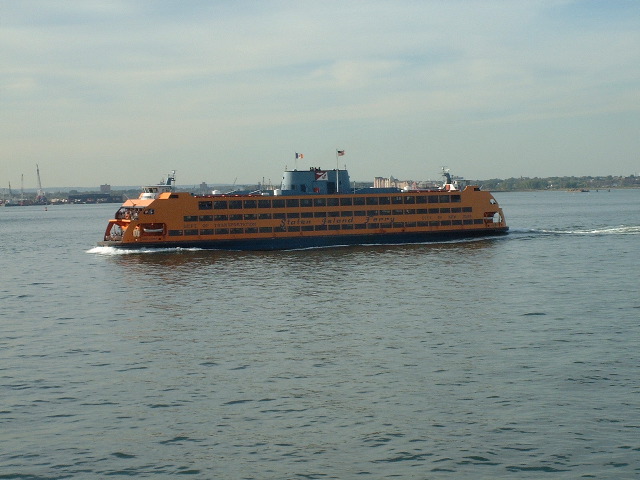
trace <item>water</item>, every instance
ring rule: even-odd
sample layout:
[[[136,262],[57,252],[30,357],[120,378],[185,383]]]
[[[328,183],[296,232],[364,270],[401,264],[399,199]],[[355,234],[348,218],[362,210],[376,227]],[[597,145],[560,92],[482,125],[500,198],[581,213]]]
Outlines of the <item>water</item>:
[[[426,245],[357,247],[281,252],[178,251],[123,253],[94,247],[117,205],[6,208],[0,211],[2,335],[0,339],[0,479],[141,478],[301,479],[584,478],[630,479],[640,477],[639,316],[640,190],[584,193],[548,192],[497,194],[513,233],[503,238]]]

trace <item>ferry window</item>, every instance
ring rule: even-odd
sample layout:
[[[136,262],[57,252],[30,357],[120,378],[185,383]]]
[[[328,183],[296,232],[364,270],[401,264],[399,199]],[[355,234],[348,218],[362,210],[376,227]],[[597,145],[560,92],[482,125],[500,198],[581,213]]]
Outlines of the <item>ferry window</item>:
[[[417,222],[417,226],[420,227],[426,227],[430,225],[433,226],[438,226],[439,224],[439,222],[437,221],[433,222],[419,221],[421,222]]]
[[[380,215],[391,215],[391,210],[380,210]]]
[[[415,197],[413,196],[405,196],[404,201],[405,204],[414,204],[415,202]]]
[[[340,198],[340,205],[343,206],[350,206],[353,204],[352,199],[353,198],[346,198],[342,197],[344,198]]]
[[[353,228],[354,228],[352,224],[343,224],[342,226],[341,224],[341,229],[344,230],[353,230]]]
[[[184,222],[194,222],[198,221],[198,217],[196,216],[184,216]]]
[[[330,211],[329,213],[328,211],[328,216],[331,217],[336,217],[340,216],[340,212],[336,211]]]
[[[474,224],[482,224],[484,223],[482,219],[474,219]]]
[[[269,199],[260,199],[262,200],[258,200],[258,208],[271,208],[271,200]]]
[[[300,226],[289,226],[287,230],[290,232],[299,232],[300,230]]]
[[[366,211],[362,211],[358,210],[360,211],[354,211],[354,216],[366,216]]]
[[[240,200],[232,200],[230,201],[229,202],[229,209],[241,209],[242,207],[242,201]]]
[[[472,207],[462,207],[462,212],[472,212]]]
[[[325,212],[314,212],[314,217],[326,217],[327,215],[327,213]]]
[[[328,224],[328,229],[331,230],[340,230],[340,225],[338,224],[330,224],[329,226]]]
[[[303,185],[300,185],[301,192],[306,192],[307,190],[307,186],[305,184],[301,184]]]
[[[206,222],[213,221],[213,216],[211,215],[203,215],[199,217],[199,220],[202,222]]]
[[[196,229],[186,229],[188,230],[184,230],[184,234],[187,235],[198,235],[198,230]]]
[[[250,234],[257,233],[258,231],[258,229],[254,227],[249,227],[251,228],[245,228],[245,233]]]
[[[300,216],[300,214],[296,212],[291,212],[293,213],[287,213],[286,216],[288,218],[299,218]]]
[[[353,212],[351,211],[343,211],[339,214],[343,217],[349,217],[353,216]]]
[[[378,210],[370,210],[366,213],[370,216],[377,216],[379,214]]]
[[[273,227],[273,232],[284,232],[286,231],[284,227],[280,226],[276,227]]]
[[[282,219],[286,218],[286,214],[284,213],[274,213],[273,216],[274,219]]]
[[[199,209],[202,210],[209,210],[213,209],[213,202],[211,201],[200,201],[199,204]]]
[[[428,203],[439,203],[439,195],[429,195],[428,198]]]
[[[461,213],[461,207],[454,207],[456,208],[451,208],[451,213]]]
[[[315,231],[322,231],[327,230],[327,226],[325,225],[315,225],[314,228]]]
[[[447,226],[451,225],[451,221],[449,220],[442,220],[441,223],[442,226]]]
[[[313,216],[313,212],[302,212],[301,215],[302,218],[312,218]]]
[[[449,208],[440,208],[440,213],[442,214],[451,213],[451,209]]]
[[[272,233],[272,227],[260,227],[259,230],[260,233]]]
[[[430,227],[435,227],[440,226],[440,222],[438,221],[430,221],[428,222]],[[419,221],[418,225],[421,226]]]
[[[285,206],[285,200],[283,199],[274,199],[273,202],[273,208],[284,208]]]
[[[286,199],[286,207],[292,208],[299,207],[299,199]]]
[[[314,206],[318,207],[321,206],[326,206],[326,199],[324,198],[315,198],[314,201]]]
[[[466,219],[464,220],[463,221],[463,225],[471,225],[473,224],[473,220],[471,219]]]
[[[339,198],[333,197],[327,199],[327,205],[330,206],[338,206],[339,204]]]
[[[405,227],[416,227],[416,222],[405,222]]]
[[[382,223],[380,224],[380,228],[384,228],[387,229],[392,228],[392,223],[390,222],[386,222],[388,223]]]
[[[451,202],[453,202],[457,203],[461,201],[461,196],[459,195],[451,195]]]
[[[448,195],[440,195],[440,203],[449,203],[450,201],[450,196]]]
[[[258,216],[259,219],[271,219],[272,217],[273,216],[269,213],[260,213]]]
[[[354,227],[356,229],[366,229],[366,223],[362,223],[358,224],[355,224]]]
[[[404,228],[404,222],[394,222],[392,226],[394,227],[392,228]]]
[[[183,231],[181,230],[169,230],[168,233],[169,236],[181,236],[183,235]]]
[[[370,229],[377,229],[379,228],[379,224],[377,223],[369,223],[368,225],[367,223],[367,228]]]
[[[256,200],[244,200],[243,205],[245,209],[250,208],[256,208],[256,204],[257,204]]]
[[[403,198],[400,196],[393,196],[395,197],[391,197],[391,200],[392,204],[402,204],[403,202]]]
[[[214,230],[212,229],[201,229],[200,231],[200,235],[212,235],[214,234]]]
[[[311,207],[312,205],[312,200],[309,198],[305,198],[300,200],[300,206],[303,207]]]
[[[243,233],[243,229],[241,228],[232,228],[231,230],[230,228],[230,233],[233,234],[241,234]]]
[[[452,225],[462,225],[462,220],[452,220]]]
[[[313,225],[303,225],[301,228],[302,231],[313,231],[314,229]]]
[[[355,197],[353,200],[353,204],[356,205],[365,205],[365,197]]]
[[[169,198],[171,199],[175,199],[179,198],[179,195],[177,194],[170,194]]]
[[[230,221],[231,220],[242,220],[242,214],[233,214],[229,216]]]
[[[215,215],[214,218],[215,221],[224,221],[228,220],[228,216],[226,215]]]
[[[369,205],[378,205],[378,197],[367,197],[366,200],[366,204]]]
[[[257,215],[255,214],[244,214],[243,219],[246,220],[253,220],[257,219]]]
[[[221,229],[216,229],[215,231],[217,235],[225,235],[229,233],[228,229],[223,228]]]
[[[416,213],[419,214],[426,214],[428,213],[428,209],[416,209]]]
[[[416,196],[416,203],[422,204],[427,203],[427,196],[423,195],[418,195],[420,196]]]
[[[226,200],[222,200],[218,201],[215,201],[214,204],[214,209],[226,209],[228,208],[228,204]]]
[[[392,209],[392,214],[395,215],[403,215],[404,211],[405,210],[399,209],[394,209],[393,211]]]
[[[439,214],[439,208],[429,208],[429,212],[427,213],[432,214]]]
[[[379,204],[382,205],[386,205],[390,204],[390,197],[379,197]]]

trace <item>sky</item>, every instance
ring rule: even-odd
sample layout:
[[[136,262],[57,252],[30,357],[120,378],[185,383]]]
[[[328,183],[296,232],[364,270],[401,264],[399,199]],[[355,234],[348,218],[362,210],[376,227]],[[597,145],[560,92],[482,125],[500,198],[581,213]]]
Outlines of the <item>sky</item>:
[[[640,173],[640,1],[634,0],[294,0],[288,1],[200,0],[2,0],[0,12],[0,188],[19,185],[23,173],[25,189],[36,187],[36,163],[44,186],[142,185],[156,182],[175,169],[178,185],[279,182],[284,168],[349,168],[352,180],[371,181],[376,176],[418,180],[437,179],[442,166],[469,179],[524,177],[629,175]],[[346,151],[336,162],[336,149]]]

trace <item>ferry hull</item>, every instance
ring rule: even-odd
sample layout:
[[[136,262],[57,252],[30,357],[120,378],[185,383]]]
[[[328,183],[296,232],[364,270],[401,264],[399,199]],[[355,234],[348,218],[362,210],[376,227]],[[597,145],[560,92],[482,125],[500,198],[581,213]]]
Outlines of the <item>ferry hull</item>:
[[[508,226],[492,229],[453,231],[423,232],[412,232],[360,235],[320,236],[310,236],[288,237],[241,239],[217,240],[197,240],[149,242],[136,242],[102,241],[97,244],[103,246],[131,250],[167,248],[191,248],[244,251],[249,250],[260,251],[297,249],[360,245],[432,243],[471,238],[491,237],[504,235],[508,233]]]
[[[125,249],[168,248],[194,248],[228,250],[278,250],[373,244],[402,244],[436,242],[474,237],[484,237],[505,234],[508,230],[502,210],[490,192],[482,191],[478,186],[468,185],[461,191],[446,174],[447,181],[443,187],[429,190],[388,188],[377,188],[340,192],[338,185],[349,185],[348,173],[344,170],[324,171],[315,168],[308,171],[287,171],[283,177],[282,188],[271,191],[200,195],[173,189],[174,178],[172,174],[164,185],[146,186],[138,199],[128,199],[109,222],[99,245]]]

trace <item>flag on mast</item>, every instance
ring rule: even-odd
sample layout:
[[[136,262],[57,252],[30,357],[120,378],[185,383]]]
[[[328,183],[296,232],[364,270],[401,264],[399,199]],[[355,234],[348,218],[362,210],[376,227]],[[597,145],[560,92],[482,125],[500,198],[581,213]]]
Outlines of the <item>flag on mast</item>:
[[[304,155],[301,153],[297,153],[296,151],[295,156],[296,159],[300,158],[304,158]]]
[[[337,150],[337,156],[341,156],[345,155],[345,150]]]

